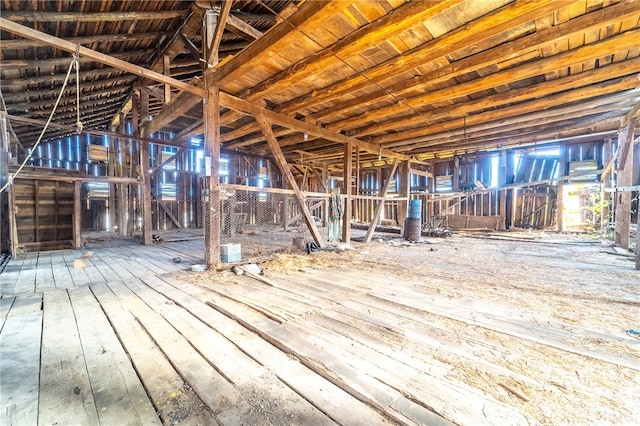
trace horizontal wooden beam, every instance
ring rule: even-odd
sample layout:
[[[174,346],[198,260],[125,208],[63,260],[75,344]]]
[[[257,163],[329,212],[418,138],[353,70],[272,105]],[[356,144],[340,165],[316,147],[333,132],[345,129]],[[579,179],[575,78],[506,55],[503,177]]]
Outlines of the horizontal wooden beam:
[[[132,11],[110,12],[56,12],[34,11],[3,11],[3,17],[15,22],[107,22],[131,20],[131,21],[144,20],[170,19],[185,16],[189,9],[182,10],[154,11]]]
[[[21,25],[2,17],[0,20],[0,29],[29,39],[40,41],[65,51],[73,53],[90,58],[100,63],[106,64],[133,74],[176,87],[202,97],[207,97],[207,90],[164,75],[96,51],[45,33]]]
[[[365,151],[392,158],[397,158],[403,160],[410,160],[409,156],[384,149],[377,146],[346,135],[307,123],[286,115],[280,114],[231,95],[221,92],[220,95],[220,104],[230,109],[254,116],[262,115],[272,123],[278,125],[310,134],[334,142],[345,144],[350,142],[355,146]]]
[[[254,28],[247,23],[230,14],[226,19],[226,25],[253,39],[259,39],[263,34],[262,32]]]
[[[187,143],[168,139],[159,139],[129,135],[115,132],[106,131],[83,128],[82,133],[90,134],[100,136],[106,136],[151,143],[169,146],[175,146],[183,148],[196,148]],[[5,115],[9,120],[33,125],[39,127],[43,127],[47,124],[45,120],[38,120],[12,115]],[[50,128],[54,128],[71,132],[76,132],[76,127],[52,122],[48,124]]]
[[[160,37],[166,36],[166,34],[159,32],[147,32],[145,33],[121,34],[103,34],[92,36],[85,36],[71,37],[66,40],[70,42],[84,45],[96,43],[122,42],[137,41],[144,41]],[[2,40],[2,49],[15,49],[20,50],[35,47],[49,45],[43,41],[33,40],[15,39],[17,40]]]

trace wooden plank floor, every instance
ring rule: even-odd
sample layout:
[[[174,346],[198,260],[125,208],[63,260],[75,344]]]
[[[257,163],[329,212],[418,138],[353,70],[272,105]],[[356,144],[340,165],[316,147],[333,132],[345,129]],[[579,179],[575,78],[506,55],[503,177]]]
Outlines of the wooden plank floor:
[[[199,274],[188,271],[190,265],[201,262],[201,241],[179,239],[148,247],[129,244],[80,250],[33,253],[11,260],[0,277],[0,424],[71,424],[370,425],[529,424],[541,422],[524,409],[533,390],[550,391],[541,378],[517,367],[513,346],[536,352],[553,351],[598,362],[612,371],[625,371],[617,379],[627,387],[618,395],[634,407],[629,397],[640,392],[640,345],[630,346],[626,355],[580,345],[579,338],[608,338],[593,330],[550,320],[543,323],[514,316],[503,305],[488,300],[481,304],[465,298],[452,298],[430,286],[378,273],[337,266],[312,273],[269,273],[269,284],[246,276]],[[500,379],[497,386],[506,396],[499,399],[472,380],[465,380],[465,372],[476,372],[487,380]],[[640,418],[634,410],[620,412],[618,424],[635,424]],[[558,367],[550,359],[548,369],[561,377]],[[616,396],[602,393],[602,401]]]

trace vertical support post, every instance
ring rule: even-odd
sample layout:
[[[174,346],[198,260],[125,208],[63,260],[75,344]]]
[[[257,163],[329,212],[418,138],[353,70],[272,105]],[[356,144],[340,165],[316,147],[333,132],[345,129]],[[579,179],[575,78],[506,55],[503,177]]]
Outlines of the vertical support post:
[[[153,230],[152,217],[151,188],[150,159],[150,144],[147,142],[140,142],[140,165],[142,181],[142,203],[143,225],[143,245],[151,245],[153,242],[153,238],[152,234]]]
[[[609,203],[611,193],[603,191],[607,188],[611,186],[611,174],[607,173],[601,183],[600,197],[602,208],[600,215],[600,227],[603,231],[609,224],[609,216],[610,212]],[[612,138],[608,138],[604,140],[603,153],[603,160],[602,158],[603,167],[607,165],[611,161],[612,153]]]
[[[620,150],[620,155],[617,176],[617,186],[623,187],[633,185],[634,158],[633,136],[637,120],[632,118],[620,131],[618,137],[619,141],[618,146]],[[616,193],[616,204],[615,231],[614,235],[615,245],[625,249],[629,249],[630,237],[631,207],[632,197],[632,191],[620,191]]]
[[[407,199],[400,202],[398,206],[398,220],[400,227],[401,235],[404,235],[404,223],[408,213],[410,190],[410,164],[408,160],[402,161],[398,170],[399,188],[399,196]],[[393,179],[393,175],[389,175],[389,180]]]
[[[460,169],[459,158],[456,154],[454,157],[453,174],[452,184],[453,188],[453,192],[458,192],[460,187]]]
[[[109,186],[108,210],[109,226],[107,232],[113,232],[116,224],[116,183],[110,183]],[[108,141],[107,174],[110,177],[115,177],[116,173],[115,138],[111,136],[106,137]]]
[[[502,229],[506,229],[507,225],[507,205],[506,201],[507,195],[507,189],[502,189],[506,186],[507,182],[507,151],[502,148],[499,167],[499,186],[502,190],[497,191],[497,194],[499,194],[499,210],[501,225]]]
[[[352,155],[353,147],[350,141],[344,145],[343,172],[343,182],[345,194],[343,214],[342,241],[349,244],[351,237],[352,199],[351,195],[352,193]]]
[[[359,195],[360,183],[360,150],[357,146],[355,149],[355,177],[354,188],[353,192],[355,195]],[[360,216],[361,218],[360,209],[360,205],[357,200],[353,200],[353,208],[352,213],[356,222],[360,222]]]
[[[170,63],[171,59],[169,55],[164,55],[163,58],[163,74],[167,76],[170,76],[170,67],[171,69]],[[164,88],[164,103],[169,103],[171,100],[171,86],[165,83]],[[146,119],[146,117],[143,118]]]
[[[129,185],[127,235],[132,237],[135,226],[136,219],[135,215],[136,211],[135,207],[137,202],[137,197],[139,185]],[[130,177],[137,178],[137,168],[140,164],[140,154],[137,141],[131,140],[130,143],[130,160],[129,169]],[[137,92],[134,91],[132,97],[132,108],[131,131],[133,136],[139,136],[139,98]]]
[[[429,165],[428,169],[431,175],[428,179],[428,190],[429,194],[427,197],[427,205],[428,203],[427,212],[429,217],[433,217],[436,213],[435,212],[435,196],[434,196],[436,188],[435,183],[435,161],[431,161]],[[437,214],[440,214],[439,210]]]
[[[81,226],[81,215],[82,211],[81,206],[81,188],[82,182],[78,181],[74,181],[74,197],[73,220],[73,246],[75,249],[79,249],[82,247]]]
[[[557,189],[556,214],[556,228],[557,232],[562,232],[564,228],[563,218],[564,210],[563,202],[566,171],[567,159],[567,151],[566,146],[563,142],[560,146],[560,152],[558,168],[559,170],[558,175],[559,177]],[[515,206],[515,199],[514,204]]]
[[[13,190],[13,185],[8,185],[6,189],[0,193],[0,252],[13,252],[12,247],[13,245],[12,236],[11,216],[13,216],[11,199],[10,194]],[[9,153],[10,141],[6,115],[4,111],[0,111],[0,188],[7,184],[9,177]]]
[[[205,105],[205,155],[211,159],[211,165],[210,176],[204,177],[204,187],[203,191],[204,205],[205,209],[203,214],[205,239],[205,262],[210,267],[215,267],[220,261],[220,195],[219,172],[220,140],[219,89],[212,85],[207,84],[208,94]]]

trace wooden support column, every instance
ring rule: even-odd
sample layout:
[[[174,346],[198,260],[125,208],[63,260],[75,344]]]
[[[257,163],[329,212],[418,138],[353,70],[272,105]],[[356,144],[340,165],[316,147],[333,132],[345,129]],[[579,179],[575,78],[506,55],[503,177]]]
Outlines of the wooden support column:
[[[502,229],[506,229],[507,225],[507,213],[507,205],[506,201],[507,195],[507,189],[503,189],[497,192],[500,196],[499,203],[499,213],[501,217],[500,221]],[[507,151],[503,149],[501,152],[500,162],[499,179],[499,184],[500,188],[504,188],[507,183]]]
[[[129,185],[128,198],[128,211],[127,232],[127,236],[132,236],[135,227],[136,217],[136,208],[139,185]],[[140,154],[138,146],[138,142],[134,140],[129,140],[130,150],[129,176],[133,178],[137,178],[137,170],[140,163]],[[139,136],[139,99],[137,93],[134,91],[132,95],[132,105],[131,134],[136,137]]]
[[[370,242],[376,227],[379,221],[380,216],[383,209],[384,208],[385,198],[389,188],[390,184],[397,169],[398,164],[398,160],[395,159],[390,173],[380,193],[382,199],[376,207],[374,214],[369,227],[365,236],[364,241],[366,243]]]
[[[74,181],[74,197],[73,220],[73,246],[76,250],[82,248],[81,225],[81,216],[82,212],[81,205],[81,191],[82,181]]]
[[[435,200],[434,195],[436,190],[435,179],[435,161],[431,161],[429,165],[429,170],[431,175],[428,179],[428,184],[430,197],[426,200],[432,199],[430,200]],[[435,216],[435,201],[433,202],[428,202],[428,206],[427,210],[429,217]],[[440,214],[440,212],[437,213]]]
[[[150,143],[146,141],[140,141],[139,171],[141,180],[141,193],[143,237],[143,245],[151,245],[153,242],[153,230],[152,207],[150,160]],[[149,108],[148,104],[149,98],[147,91],[142,91],[140,98],[140,108],[138,112],[135,116],[134,126],[137,126],[136,136],[140,135],[143,137],[149,136],[146,131],[145,127],[141,126],[142,122],[147,118],[144,114],[145,110],[148,115]],[[143,111],[143,115],[139,114]]]
[[[410,190],[410,165],[409,161],[402,161],[399,167],[398,173],[399,185],[399,196],[406,199],[405,201],[400,201],[398,208],[398,222],[401,231],[401,235],[404,235],[404,223],[408,213]],[[389,182],[393,177],[393,172],[389,177]]]
[[[116,183],[110,183],[109,186],[108,211],[109,223],[108,232],[114,232],[117,218],[116,211]],[[107,175],[110,177],[116,177],[116,158],[115,153],[116,149],[115,144],[115,138],[111,136],[108,136],[108,154]]]
[[[352,183],[353,163],[352,158],[353,146],[351,142],[344,143],[343,172],[343,182],[345,195],[343,213],[342,241],[346,243],[350,243],[351,235],[352,204]]]
[[[204,210],[203,214],[205,247],[205,262],[211,268],[220,263],[220,234],[221,228],[219,163],[220,151],[220,124],[219,101],[219,89],[214,86],[208,86],[209,95],[205,102],[205,144],[204,148],[205,156],[210,158],[211,163],[210,176],[204,177],[203,194],[203,200]]]
[[[459,158],[456,154],[454,157],[453,172],[452,187],[453,185],[453,192],[458,192],[459,190],[460,175],[459,166]]]
[[[143,225],[143,245],[151,245],[153,242],[152,204],[151,199],[151,186],[150,161],[150,147],[148,142],[140,142],[140,165],[142,181],[142,203]]]
[[[633,186],[634,158],[633,137],[637,119],[631,119],[625,126],[621,128],[618,137],[618,144],[620,151],[619,163],[617,175],[617,186],[622,187]],[[631,207],[632,197],[632,191],[618,191],[616,196],[615,231],[614,235],[615,245],[625,249],[629,249],[630,237]]]
[[[297,201],[303,213],[303,216],[309,230],[316,244],[321,247],[325,247],[325,242],[320,234],[302,193],[296,184],[295,179],[290,169],[274,134],[270,123],[262,114],[255,117],[263,132],[269,147],[284,178],[293,190]]]
[[[355,149],[355,175],[354,190],[353,192],[355,195],[359,195],[360,185],[360,150],[357,146]],[[360,206],[357,200],[354,200],[353,205],[353,214],[355,222],[360,222],[361,215],[360,210]]]
[[[558,181],[557,190],[556,213],[556,229],[558,232],[562,232],[564,227],[563,220],[563,208],[564,188],[565,182],[564,178],[566,174],[567,154],[566,144],[562,143],[560,147],[560,152],[558,168]],[[514,198],[513,202],[515,206],[517,200]],[[512,218],[512,224],[515,219],[516,218]]]
[[[0,193],[0,252],[13,252],[12,247],[12,236],[11,218],[12,214],[10,193],[13,189],[13,185],[8,185],[6,189]],[[9,133],[5,111],[0,111],[0,189],[8,183],[9,175],[9,160],[10,140]]]
[[[600,193],[602,208],[600,218],[601,220],[600,227],[602,231],[608,226],[609,222],[611,193],[604,191],[604,188],[609,188],[611,185],[611,178],[608,172],[603,178],[600,185],[601,189]],[[607,165],[611,161],[612,155],[612,138],[608,138],[604,140],[603,151],[603,167]]]

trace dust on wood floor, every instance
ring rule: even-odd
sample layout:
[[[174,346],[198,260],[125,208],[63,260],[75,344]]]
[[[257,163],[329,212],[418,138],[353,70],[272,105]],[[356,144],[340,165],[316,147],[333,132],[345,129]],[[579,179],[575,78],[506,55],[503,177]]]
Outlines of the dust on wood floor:
[[[525,241],[482,240],[457,236],[409,244],[397,239],[365,245],[354,243],[354,251],[282,254],[263,264],[265,274],[259,279],[222,272],[190,273],[190,265],[201,261],[201,241],[167,242],[150,247],[127,245],[78,250],[31,254],[11,262],[0,276],[0,366],[1,372],[0,423],[96,423],[264,425],[315,424],[369,425],[374,424],[640,424],[640,341],[625,332],[640,327],[640,274],[626,258],[603,253],[599,243],[560,235],[534,234]],[[84,268],[72,267],[81,258]],[[172,263],[178,255],[184,263]]]
[[[191,276],[187,279],[262,313],[293,334],[305,336],[314,346],[341,356],[340,352],[356,345],[361,358],[354,369],[376,381],[390,385],[388,376],[403,371],[416,377],[434,370],[438,382],[459,392],[440,407],[424,388],[433,384],[427,380],[401,389],[404,394],[458,423],[473,424],[477,419],[462,416],[464,405],[475,399],[496,401],[524,414],[531,424],[638,424],[640,420],[640,341],[626,330],[640,328],[640,274],[628,258],[608,254],[600,241],[565,235],[525,234],[522,242],[471,238],[423,239],[421,244],[410,244],[397,239],[365,245],[354,244],[356,251],[321,252],[310,255],[281,254],[264,264],[265,275],[276,287],[272,289],[253,280],[241,280],[235,276]],[[339,339],[347,339],[343,346],[338,345]],[[311,303],[316,309],[303,309]]]

